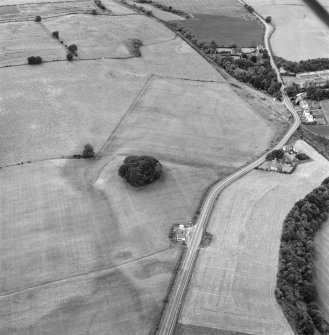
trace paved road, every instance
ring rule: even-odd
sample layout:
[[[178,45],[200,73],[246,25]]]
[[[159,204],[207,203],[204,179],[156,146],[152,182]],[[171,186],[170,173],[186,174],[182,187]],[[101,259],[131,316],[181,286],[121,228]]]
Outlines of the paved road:
[[[264,155],[246,166],[242,168],[230,176],[214,185],[207,195],[203,205],[192,236],[183,261],[175,281],[170,298],[163,315],[160,326],[159,335],[170,335],[174,333],[175,328],[190,278],[192,274],[197,256],[201,239],[215,203],[221,191],[229,185],[262,163],[266,159]],[[293,116],[294,120],[293,124],[285,135],[281,140],[272,150],[281,148],[296,130],[300,124],[300,119],[287,95],[283,92],[284,86],[282,86],[282,91],[283,101],[287,108]],[[263,18],[257,13],[254,14],[262,21],[266,28],[265,35],[265,46],[269,53],[272,66],[275,70],[279,80],[282,84],[281,76],[278,69],[275,64],[272,56],[272,52],[269,40],[274,28],[271,24],[267,24]]]

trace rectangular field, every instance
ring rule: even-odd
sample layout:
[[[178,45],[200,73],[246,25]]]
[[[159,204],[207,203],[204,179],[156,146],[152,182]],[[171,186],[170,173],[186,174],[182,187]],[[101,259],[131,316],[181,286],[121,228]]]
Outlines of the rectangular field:
[[[152,44],[162,42],[173,39],[175,37],[174,33],[162,25],[140,15],[126,16],[104,16],[82,15],[71,15],[67,16],[44,20],[43,22],[50,31],[59,31],[60,36],[67,45],[74,44],[78,45],[78,53],[79,57],[84,59],[89,58],[111,57],[116,58],[126,58],[131,56],[126,45],[131,39],[136,38],[141,40],[144,45]]]
[[[269,15],[272,16],[272,23],[277,27],[271,39],[272,48],[275,54],[288,60],[296,61],[324,57],[328,57],[329,49],[329,32],[328,28],[313,12],[304,2],[298,1],[277,0],[271,1],[249,0],[248,4],[252,6],[261,14],[265,17]]]
[[[230,168],[235,168],[244,164],[247,160],[261,152],[268,146],[274,134],[273,130],[269,127],[267,121],[259,116],[243,101],[234,93],[229,85],[224,83],[209,83],[177,80],[177,79],[154,78],[149,83],[145,90],[135,103],[135,107],[130,112],[115,133],[105,149],[105,153],[128,154],[146,154],[172,161],[199,166],[226,166]]]
[[[32,56],[41,56],[44,60],[48,61],[61,59],[65,59],[66,55],[65,49],[55,40],[50,37],[46,31],[44,31],[40,25],[34,22],[19,22],[15,23],[1,23],[0,42],[1,47],[0,52],[0,66],[23,64],[27,64],[27,57]]]
[[[193,17],[179,23],[190,30],[193,35],[200,41],[207,41],[209,42],[213,40],[220,46],[230,46],[234,44],[240,47],[246,47],[255,46],[263,42],[263,25],[259,22],[246,20],[239,17],[234,17],[199,14],[195,14]]]
[[[180,321],[183,324],[221,329],[227,331],[250,334],[284,335],[293,334],[274,296],[281,231],[283,221],[295,202],[302,198],[314,188],[318,186],[328,175],[329,162],[304,142],[299,141],[297,147],[311,157],[314,161],[298,166],[295,172],[291,175],[276,174],[258,171],[253,171],[224,190],[220,196],[213,213],[207,230],[214,236],[211,245],[207,248],[201,249],[193,275]],[[179,334],[190,334],[184,331]]]

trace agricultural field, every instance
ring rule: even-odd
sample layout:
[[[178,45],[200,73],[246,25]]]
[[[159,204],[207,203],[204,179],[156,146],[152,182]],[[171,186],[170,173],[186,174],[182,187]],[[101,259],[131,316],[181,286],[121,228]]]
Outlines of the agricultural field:
[[[35,66],[13,66],[0,69],[0,140],[1,225],[0,244],[0,330],[6,334],[110,334],[148,334],[158,318],[180,251],[172,246],[168,236],[172,224],[186,223],[192,219],[204,192],[211,183],[224,177],[270,146],[283,128],[281,116],[265,98],[236,92],[244,90],[231,85],[192,48],[154,20],[138,15],[126,17],[78,15],[42,20],[45,40],[34,46],[34,37],[27,30],[15,35],[15,47],[25,56],[27,50],[46,58],[57,53],[50,51],[48,44],[56,46],[65,56],[66,50],[48,34],[56,29],[67,44],[77,43],[79,57],[72,62],[58,61]],[[118,176],[118,168],[129,154],[147,154],[159,159],[163,166],[163,175],[157,182],[144,188],[133,188]],[[143,40],[142,57],[122,59],[104,59],[121,53],[127,40],[134,37]],[[97,153],[96,159],[87,160],[66,159],[70,155],[82,152],[83,145],[90,142]],[[14,32],[0,34],[9,43]],[[42,29],[42,24],[27,22],[23,24]],[[3,65],[13,65],[8,57],[3,59]],[[21,162],[25,164],[9,166]]]
[[[207,83],[158,78],[151,81],[146,89],[136,102],[136,106],[121,124],[119,128],[104,150],[112,154],[116,149],[118,153],[149,154],[167,160],[200,166],[225,166],[229,168],[236,168],[242,165],[268,145],[274,135],[267,122],[257,115],[241,100],[237,96],[233,98],[234,94],[230,86],[224,83]],[[249,140],[241,142],[241,138]]]
[[[195,14],[206,14],[226,16],[235,17],[240,17],[249,16],[248,13],[239,2],[238,0],[201,0],[203,1],[197,0],[157,0],[157,2],[163,4],[167,6],[171,6],[174,8],[182,10],[188,13]]]
[[[41,56],[45,61],[60,60],[64,60],[66,56],[65,48],[53,39],[49,38],[48,34],[40,25],[34,22],[15,22],[11,23],[1,23],[0,42],[1,47],[0,50],[0,67],[10,65],[27,64],[27,57],[32,56]]]
[[[311,157],[313,161],[298,166],[295,172],[291,175],[286,175],[259,171],[255,170],[246,175],[223,191],[216,205],[207,229],[214,236],[211,245],[207,248],[201,249],[180,319],[179,334],[190,334],[190,326],[206,327],[227,331],[250,334],[274,335],[283,334],[293,334],[274,296],[282,224],[285,217],[295,202],[302,198],[321,183],[328,175],[329,162],[303,141],[298,141],[296,147]],[[187,325],[186,332],[183,325]]]
[[[271,38],[271,44],[275,55],[282,57],[288,60],[294,61],[305,60],[314,58],[327,57],[329,52],[329,32],[328,28],[313,12],[304,2],[297,1],[277,0],[251,0],[247,3],[254,7],[264,17],[268,15],[272,17],[272,22],[276,28],[274,33]]]
[[[115,58],[123,58],[132,57],[127,47],[127,43],[134,38],[140,39],[143,43],[143,45],[147,45],[164,42],[175,38],[175,34],[163,26],[141,15],[127,16],[103,16],[81,15],[69,15],[67,16],[44,20],[43,23],[50,31],[59,31],[60,38],[64,40],[66,45],[75,44],[78,46],[78,54],[80,58],[84,59],[108,57]]]
[[[261,23],[253,20],[243,20],[238,17],[220,16],[205,14],[194,14],[192,18],[186,19],[182,24],[190,30],[193,35],[195,35],[198,40],[210,42],[212,39],[220,46],[228,46],[235,44],[240,47],[245,47],[256,46],[263,42],[263,27]]]

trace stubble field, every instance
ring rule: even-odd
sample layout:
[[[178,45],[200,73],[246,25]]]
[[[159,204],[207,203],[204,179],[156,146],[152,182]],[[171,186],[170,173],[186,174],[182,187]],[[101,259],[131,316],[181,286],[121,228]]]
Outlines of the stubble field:
[[[21,22],[17,23],[1,23],[0,44],[1,45],[0,52],[0,66],[24,64],[27,64],[27,57],[32,56],[41,56],[45,61],[58,60],[64,60],[66,55],[65,49],[55,40],[50,38],[47,32],[43,30],[41,26],[34,22]]]
[[[215,236],[209,248],[201,249],[184,306],[180,320],[180,334],[189,334],[189,325],[205,327],[241,333],[265,335],[293,334],[274,296],[280,240],[283,220],[295,202],[302,198],[314,188],[318,186],[328,175],[329,163],[313,149],[304,142],[300,141],[297,146],[309,155],[314,161],[298,166],[293,175],[287,175],[257,171],[253,171],[230,186],[222,192],[216,205],[207,230]],[[186,331],[183,330],[186,323]]]
[[[272,17],[272,22],[276,29],[271,38],[271,44],[275,55],[294,61],[305,60],[314,58],[327,57],[329,52],[329,32],[328,28],[312,11],[304,2],[298,1],[270,0],[261,1],[259,0],[252,0],[247,3],[252,6],[261,14],[265,17],[269,15]]]
[[[78,56],[83,59],[90,58],[110,57],[117,58],[121,58],[132,57],[126,45],[130,39],[136,38],[141,40],[144,45],[159,43],[174,39],[175,34],[163,26],[140,15],[126,16],[112,16],[70,15],[44,21],[45,26],[51,31],[59,31],[60,37],[64,40],[67,45],[74,44],[78,46]]]

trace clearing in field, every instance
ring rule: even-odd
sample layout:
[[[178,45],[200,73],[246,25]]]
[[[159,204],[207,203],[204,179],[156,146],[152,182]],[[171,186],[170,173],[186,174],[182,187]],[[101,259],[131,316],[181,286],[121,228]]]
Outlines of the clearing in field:
[[[19,22],[15,23],[1,23],[0,42],[1,47],[0,52],[0,66],[23,64],[27,64],[27,57],[32,56],[40,56],[47,61],[65,59],[66,53],[65,48],[58,43],[59,42],[49,37],[48,33],[44,30],[40,24],[33,22]]]
[[[50,31],[59,31],[60,38],[64,40],[66,45],[75,44],[78,46],[78,53],[79,57],[85,59],[105,57],[118,58],[123,58],[132,57],[126,45],[131,39],[136,38],[141,40],[145,46],[174,39],[175,37],[174,33],[162,25],[145,17],[140,15],[126,16],[121,17],[117,16],[70,15],[68,16],[44,20],[43,22]]]
[[[295,61],[324,57],[328,57],[329,51],[329,32],[328,28],[313,12],[310,8],[300,1],[291,1],[277,0],[269,1],[251,0],[247,3],[252,6],[261,14],[265,17],[272,16],[272,22],[276,29],[271,38],[271,44],[275,55],[282,57],[288,60]]]
[[[180,320],[180,334],[190,334],[188,331],[184,332],[184,325],[190,325],[214,328],[241,333],[265,335],[293,334],[274,296],[282,224],[285,217],[295,202],[302,198],[321,183],[328,175],[329,162],[303,141],[298,141],[297,147],[311,157],[314,161],[298,166],[294,174],[288,175],[266,173],[259,171],[253,171],[224,190],[220,196],[213,213],[207,230],[214,235],[211,245],[207,248],[201,249]]]
[[[245,47],[256,46],[262,42],[263,38],[263,27],[260,22],[243,20],[238,17],[221,16],[201,14],[195,14],[193,17],[185,20],[182,25],[188,28],[191,32],[200,41],[209,41],[214,40],[220,46],[228,46],[235,44],[240,47]]]

